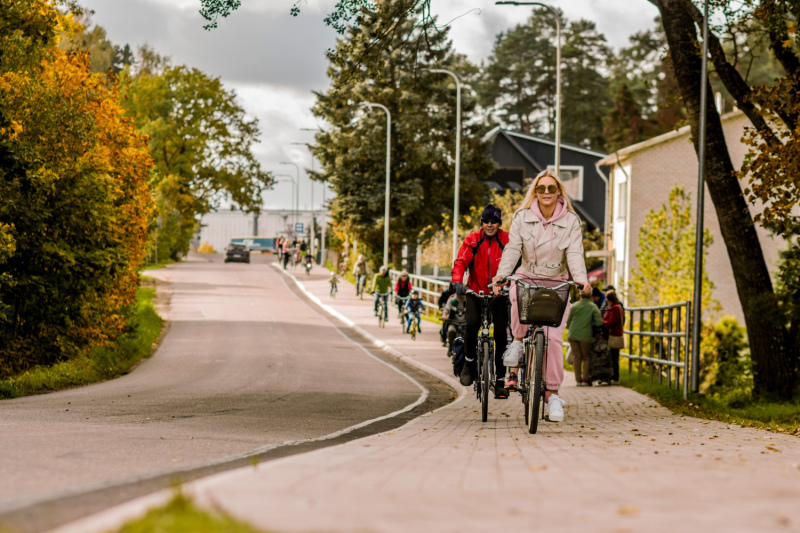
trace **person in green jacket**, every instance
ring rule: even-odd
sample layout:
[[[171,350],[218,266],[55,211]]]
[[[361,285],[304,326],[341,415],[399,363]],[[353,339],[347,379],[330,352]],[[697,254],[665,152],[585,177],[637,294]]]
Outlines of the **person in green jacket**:
[[[389,274],[386,266],[382,266],[377,274],[374,276],[372,284],[372,291],[375,295],[374,310],[375,316],[378,316],[378,303],[380,298],[383,298],[383,305],[385,316],[385,320],[388,321],[388,300],[389,296],[392,292],[392,280]]]
[[[595,324],[603,324],[599,309],[591,300],[591,294],[581,294],[581,300],[571,307],[566,326],[568,330],[568,340],[570,344],[573,356],[573,366],[578,387],[590,385],[590,359],[592,351],[593,335],[592,321],[595,320]]]

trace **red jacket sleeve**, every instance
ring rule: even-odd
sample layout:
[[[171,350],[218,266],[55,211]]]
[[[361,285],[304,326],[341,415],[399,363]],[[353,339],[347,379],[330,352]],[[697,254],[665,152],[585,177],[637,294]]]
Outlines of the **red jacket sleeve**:
[[[395,289],[394,287],[395,294],[398,294],[399,292],[400,284],[399,277],[395,284]]]
[[[451,276],[451,281],[454,283],[463,283],[464,275],[473,257],[472,248],[468,243],[469,237],[462,243],[454,263]]]

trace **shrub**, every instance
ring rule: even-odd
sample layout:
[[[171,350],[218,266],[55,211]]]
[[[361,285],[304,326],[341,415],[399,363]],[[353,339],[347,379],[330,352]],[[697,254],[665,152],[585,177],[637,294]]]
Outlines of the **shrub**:
[[[752,370],[745,328],[740,326],[734,316],[725,316],[715,324],[705,324],[702,337],[700,366],[701,370],[701,392],[714,396],[729,405],[742,404],[751,396],[753,384]]]

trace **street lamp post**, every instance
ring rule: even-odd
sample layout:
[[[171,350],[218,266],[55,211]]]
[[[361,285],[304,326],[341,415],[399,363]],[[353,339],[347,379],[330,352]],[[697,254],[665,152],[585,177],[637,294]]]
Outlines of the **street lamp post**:
[[[288,174],[279,174],[275,175],[276,178],[281,177],[289,178],[288,179],[292,185],[292,194],[293,204],[297,195],[296,194],[296,190],[297,184],[292,176]],[[283,182],[287,181],[287,180],[277,180],[279,181],[283,181]],[[295,213],[295,219],[296,217],[296,211]]]
[[[296,163],[290,162],[281,162],[278,164],[285,165],[291,165],[295,167],[297,180],[296,182],[297,192],[295,200],[295,218],[293,232],[294,233],[296,229],[296,225],[298,221],[299,213],[299,195],[300,175],[300,171],[299,167]]]
[[[390,183],[391,153],[390,149],[391,143],[391,114],[388,108],[381,104],[367,102],[363,102],[358,105],[374,108],[380,108],[386,113],[387,119],[387,134],[386,157],[385,202],[384,243],[383,256],[383,265],[388,266],[389,233],[390,217],[389,206],[390,208]]]
[[[560,153],[561,137],[561,62],[561,25],[559,13],[552,7],[546,4],[538,2],[510,1],[496,1],[495,5],[531,5],[543,7],[549,10],[554,16],[556,20],[557,38],[557,55],[556,59],[557,65],[556,77],[557,89],[555,145],[555,164],[556,174],[560,176],[560,169],[561,157]]]
[[[312,218],[310,230],[310,248],[312,257],[316,258],[314,243],[315,235],[315,217],[314,194],[314,181],[310,180],[311,202],[311,212]],[[291,145],[303,145],[308,148],[311,156],[311,162],[312,174],[314,171],[314,157],[311,151],[312,145],[308,143],[298,142],[292,142]]]
[[[321,233],[321,262],[322,266],[327,266],[326,245],[326,227],[327,223],[325,210],[326,192],[328,186],[326,182],[322,182],[322,210]],[[324,131],[320,128],[301,128],[301,131]],[[313,170],[313,153],[312,155],[312,172]],[[306,145],[310,148],[312,145]]]
[[[460,187],[460,161],[461,157],[460,153],[461,141],[461,84],[460,80],[456,74],[449,70],[443,69],[426,69],[420,69],[424,72],[447,74],[452,77],[456,84],[457,98],[456,123],[456,139],[455,162],[454,206],[452,254],[452,259],[454,263],[455,261],[458,248],[458,229],[460,213],[460,205],[459,201]]]
[[[704,209],[706,146],[707,106],[707,74],[709,1],[705,0],[704,5],[703,34],[703,47],[701,69],[701,93],[699,131],[698,141],[699,145],[698,154],[699,163],[698,174],[695,259],[692,329],[691,374],[691,390],[696,393],[699,388],[699,360],[700,338],[700,324],[702,312],[702,290],[704,219]]]

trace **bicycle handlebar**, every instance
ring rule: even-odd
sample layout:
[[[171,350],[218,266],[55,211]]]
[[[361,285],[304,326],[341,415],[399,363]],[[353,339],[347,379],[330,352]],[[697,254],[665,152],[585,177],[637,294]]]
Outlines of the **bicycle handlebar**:
[[[515,276],[508,276],[490,285],[490,287],[496,284],[503,284],[510,280],[515,281],[529,287],[540,288],[560,289],[566,285],[577,287],[581,287],[581,284],[571,281],[565,281],[558,285],[553,287],[543,287],[542,285],[538,285],[530,283],[524,279],[519,278]],[[527,278],[535,280],[539,279],[550,279],[548,278]]]

